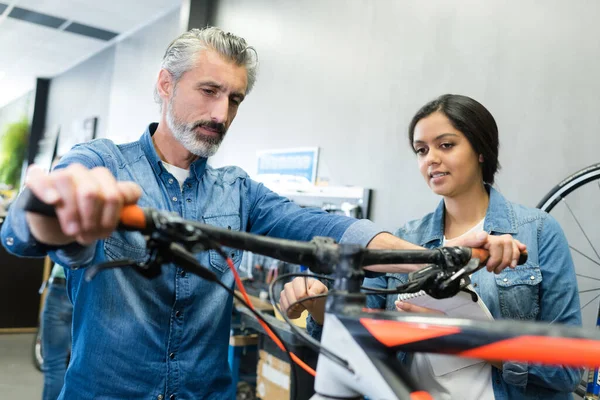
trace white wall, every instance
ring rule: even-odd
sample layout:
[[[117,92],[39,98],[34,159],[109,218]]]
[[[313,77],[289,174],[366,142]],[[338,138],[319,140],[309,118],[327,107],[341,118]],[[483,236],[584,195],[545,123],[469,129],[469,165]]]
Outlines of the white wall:
[[[570,2],[525,0],[518,3],[496,0],[426,1],[317,1],[223,0],[217,25],[246,37],[258,50],[262,66],[254,92],[245,100],[222,148],[212,161],[216,165],[237,164],[251,172],[256,170],[256,150],[316,145],[321,148],[320,174],[334,184],[357,185],[374,188],[373,219],[390,230],[433,209],[438,200],[430,192],[417,171],[416,162],[407,142],[407,126],[412,116],[421,105],[439,95],[448,92],[469,95],[483,103],[494,115],[500,128],[502,169],[497,181],[500,188],[512,200],[533,206],[558,180],[577,169],[598,160],[600,114],[599,81],[600,59],[600,27],[596,22],[600,3],[591,1]]]
[[[170,42],[180,34],[179,21],[179,9],[165,16],[155,23],[151,24],[138,32],[118,43],[116,48],[114,72],[111,87],[107,136],[119,143],[129,142],[138,139],[150,122],[159,121],[159,106],[153,101],[153,91],[163,55]]]
[[[47,127],[59,124],[67,129],[74,120],[95,116],[99,116],[97,136],[110,138],[119,143],[136,140],[150,122],[158,120],[158,106],[153,102],[152,90],[160,65],[161,59],[168,44],[179,33],[179,9],[168,14],[139,31],[57,77],[53,78],[50,86],[49,105],[46,123]]]

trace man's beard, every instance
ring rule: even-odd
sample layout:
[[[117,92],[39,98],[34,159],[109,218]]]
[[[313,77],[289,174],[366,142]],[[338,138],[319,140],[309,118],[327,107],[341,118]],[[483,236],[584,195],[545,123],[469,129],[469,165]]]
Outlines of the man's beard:
[[[226,133],[226,129],[224,124],[211,121],[198,120],[192,123],[187,123],[177,118],[173,111],[173,98],[169,99],[166,116],[167,125],[177,140],[191,153],[203,158],[207,158],[215,154],[219,147]],[[205,127],[217,132],[217,136],[211,136],[200,133],[195,130],[199,127]]]

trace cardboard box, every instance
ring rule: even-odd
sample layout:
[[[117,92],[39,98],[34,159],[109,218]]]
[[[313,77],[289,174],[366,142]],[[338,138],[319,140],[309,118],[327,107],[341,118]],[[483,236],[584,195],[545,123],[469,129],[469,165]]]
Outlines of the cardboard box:
[[[257,380],[256,385],[257,397],[263,400],[280,400],[289,399],[290,395],[290,364],[270,354],[263,350],[259,350],[259,359],[257,365]]]

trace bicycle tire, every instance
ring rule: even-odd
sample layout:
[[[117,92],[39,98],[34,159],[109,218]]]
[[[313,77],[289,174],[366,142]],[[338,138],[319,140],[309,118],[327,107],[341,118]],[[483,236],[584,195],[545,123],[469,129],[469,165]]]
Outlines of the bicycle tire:
[[[600,179],[600,163],[597,163],[584,168],[569,176],[558,184],[546,194],[536,207],[537,208],[549,213],[556,205],[559,201],[578,188],[591,181]]]
[[[582,169],[567,177],[550,190],[537,205],[536,208],[549,213],[561,200],[577,189],[593,181],[600,180],[600,163],[596,163]],[[582,377],[581,381],[574,393],[582,397],[585,396],[587,389],[587,370]]]
[[[32,358],[34,366],[37,370],[42,371],[43,369],[43,360],[41,331],[42,330],[38,329],[35,334],[32,346]]]

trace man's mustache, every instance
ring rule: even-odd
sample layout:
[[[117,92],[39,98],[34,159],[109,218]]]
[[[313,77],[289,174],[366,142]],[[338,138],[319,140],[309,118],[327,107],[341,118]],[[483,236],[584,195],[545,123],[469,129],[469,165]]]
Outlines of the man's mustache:
[[[192,130],[202,127],[212,130],[218,133],[222,136],[225,133],[226,129],[225,125],[223,123],[219,123],[212,121],[199,121],[195,123],[194,123],[192,127]]]

